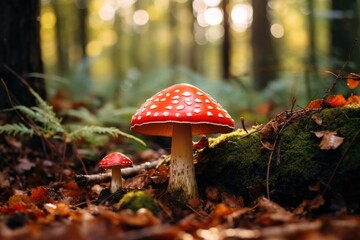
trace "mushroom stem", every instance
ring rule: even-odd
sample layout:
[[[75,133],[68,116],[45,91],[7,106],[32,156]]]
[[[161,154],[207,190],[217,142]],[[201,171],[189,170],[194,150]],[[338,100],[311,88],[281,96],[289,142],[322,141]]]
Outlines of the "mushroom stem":
[[[190,124],[174,124],[173,129],[171,151],[171,155],[170,174],[168,187],[167,189],[168,193],[173,193],[180,194],[179,198],[180,197],[185,197],[186,200],[198,197],[198,191],[195,176],[194,164],[193,160],[192,139],[192,130]]]
[[[122,184],[121,169],[116,167],[111,169],[112,171],[111,189],[111,192],[114,193],[120,188],[122,188]]]

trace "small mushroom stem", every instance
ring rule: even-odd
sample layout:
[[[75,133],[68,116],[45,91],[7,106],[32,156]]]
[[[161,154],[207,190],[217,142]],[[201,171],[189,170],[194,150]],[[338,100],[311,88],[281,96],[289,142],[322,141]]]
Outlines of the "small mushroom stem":
[[[112,169],[112,173],[111,188],[111,192],[114,193],[120,188],[122,188],[122,184],[121,169],[119,168],[112,168],[111,171]]]
[[[185,197],[184,201],[186,200],[198,197],[198,191],[195,175],[192,146],[192,132],[191,125],[187,124],[174,124],[173,127],[171,154],[170,174],[168,187],[167,190],[169,194],[173,193],[180,194],[179,197],[181,198]]]

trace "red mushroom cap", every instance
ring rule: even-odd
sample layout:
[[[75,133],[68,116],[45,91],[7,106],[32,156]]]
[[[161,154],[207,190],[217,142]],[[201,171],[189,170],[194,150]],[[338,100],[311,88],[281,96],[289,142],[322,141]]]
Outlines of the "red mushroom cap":
[[[174,123],[183,123],[192,124],[192,135],[216,133],[222,133],[231,132],[234,127],[234,121],[228,113],[214,99],[204,92],[196,87],[189,84],[176,84],[159,92],[147,100],[133,116],[131,122],[131,130],[142,134],[162,136],[172,136],[172,127]]]
[[[114,152],[107,155],[100,161],[98,165],[101,167],[106,168],[120,167],[121,168],[132,167],[133,165],[131,159],[124,155],[124,154],[118,152]]]

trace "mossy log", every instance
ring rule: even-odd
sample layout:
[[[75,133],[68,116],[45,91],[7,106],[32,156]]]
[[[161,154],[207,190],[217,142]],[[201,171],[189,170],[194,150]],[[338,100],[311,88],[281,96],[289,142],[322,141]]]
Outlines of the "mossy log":
[[[304,113],[299,119],[291,120],[290,114],[288,122],[282,122],[283,129],[279,125],[278,131],[271,140],[274,145],[272,154],[268,181],[271,199],[289,206],[296,206],[305,199],[310,199],[320,193],[325,192],[327,196],[336,196],[346,203],[347,207],[356,211],[360,210],[360,108],[343,107],[326,109],[313,113]],[[258,127],[247,133],[243,130],[237,130],[231,133],[222,135],[216,138],[209,138],[209,147],[197,151],[196,155],[199,162],[197,166],[199,186],[215,185],[221,190],[243,196],[250,201],[261,194],[266,196],[267,172],[270,156],[272,151],[265,148],[261,141],[261,132]],[[336,131],[336,135],[343,138],[342,144],[334,149],[322,150],[319,145],[321,141],[314,133],[326,130]]]

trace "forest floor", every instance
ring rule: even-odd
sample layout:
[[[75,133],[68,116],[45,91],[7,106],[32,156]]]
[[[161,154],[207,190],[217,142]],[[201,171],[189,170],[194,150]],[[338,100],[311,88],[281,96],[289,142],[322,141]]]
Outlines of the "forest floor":
[[[206,186],[200,189],[200,198],[191,200],[185,206],[181,207],[168,203],[164,196],[169,168],[166,164],[156,169],[142,169],[126,176],[124,188],[112,195],[109,190],[110,183],[107,179],[78,185],[75,179],[80,173],[84,173],[84,166],[90,174],[101,172],[97,166],[98,160],[92,161],[84,159],[82,164],[79,160],[70,160],[63,155],[63,143],[53,142],[58,152],[45,154],[43,149],[3,135],[0,142],[1,161],[0,182],[0,239],[146,239],[297,239],[301,240],[324,239],[328,240],[345,239],[360,239],[360,216],[349,213],[345,207],[336,211],[321,210],[325,200],[319,195],[313,199],[305,199],[297,208],[287,209],[264,197],[259,197],[249,202],[245,202],[243,197],[223,192],[213,186]],[[138,151],[134,154],[135,162],[139,164],[146,162],[156,162],[165,151],[160,149]],[[118,202],[127,193],[140,191],[151,197],[140,200],[135,196],[130,197],[127,203],[120,206]],[[103,156],[110,146],[94,150],[94,155]],[[83,155],[81,149],[77,149],[77,156]]]

